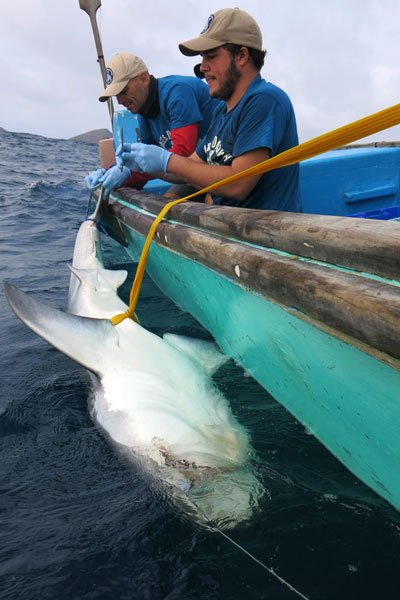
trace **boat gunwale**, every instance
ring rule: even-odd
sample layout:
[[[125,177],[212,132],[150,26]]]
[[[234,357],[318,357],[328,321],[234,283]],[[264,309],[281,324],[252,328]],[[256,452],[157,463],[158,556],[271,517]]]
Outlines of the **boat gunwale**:
[[[210,206],[198,202],[188,201],[172,207],[166,218],[191,227],[235,240],[266,248],[271,248],[298,256],[323,262],[393,280],[400,281],[400,223],[387,221],[336,216],[261,210],[222,206]],[[111,196],[116,202],[120,199],[134,207],[140,208],[155,216],[159,213],[165,204],[165,198],[129,188],[121,188]]]
[[[310,320],[321,329],[329,329],[331,333],[348,342],[352,340],[367,346],[372,354],[384,354],[375,358],[390,363],[392,367],[399,369],[400,347],[400,288],[387,283],[363,277],[359,274],[331,268],[322,265],[296,260],[296,256],[288,257],[257,247],[253,247],[221,236],[214,232],[206,231],[164,219],[157,228],[155,243],[197,262],[229,278],[237,284],[280,305],[303,319]],[[130,208],[116,201],[110,203],[108,216],[126,225],[145,237],[154,217],[137,208]]]

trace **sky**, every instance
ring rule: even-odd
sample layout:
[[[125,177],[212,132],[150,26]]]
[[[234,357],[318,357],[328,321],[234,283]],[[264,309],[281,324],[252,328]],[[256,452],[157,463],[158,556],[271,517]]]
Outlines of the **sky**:
[[[250,13],[259,23],[263,36],[263,44],[268,53],[262,73],[263,77],[284,89],[291,98],[296,112],[300,141],[304,141],[398,103],[400,88],[400,2],[395,0],[243,0],[238,6]],[[95,129],[112,127],[106,105],[97,101],[103,86],[89,16],[79,8],[79,0],[2,0],[0,8],[0,64],[1,68],[0,127],[10,131],[26,132],[54,138],[67,138]],[[124,51],[135,53],[144,60],[152,74],[159,77],[174,73],[191,75],[198,59],[184,56],[179,52],[178,43],[199,35],[209,15],[219,9],[237,5],[227,0],[103,0],[97,16],[105,58]],[[378,133],[363,141],[400,140],[400,125]]]

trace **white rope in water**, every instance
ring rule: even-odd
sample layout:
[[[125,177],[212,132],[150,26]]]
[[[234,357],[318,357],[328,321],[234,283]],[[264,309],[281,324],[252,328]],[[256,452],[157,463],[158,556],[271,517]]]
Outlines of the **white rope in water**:
[[[216,524],[209,520],[202,510],[195,503],[195,502],[186,495],[188,499],[193,505],[202,515],[205,520],[214,532],[218,533],[235,546],[274,577],[282,584],[288,588],[299,597],[305,600],[310,600],[310,598],[306,596],[299,591],[283,578],[276,573],[272,568],[266,566],[263,562],[258,559],[238,543],[220,529]]]
[[[311,600],[295,588],[288,582],[276,573],[272,568],[268,567],[248,551],[220,529],[211,523],[212,528],[219,533],[231,543],[241,550],[244,553],[266,570],[273,576],[281,583],[287,587],[301,598],[304,600]]]

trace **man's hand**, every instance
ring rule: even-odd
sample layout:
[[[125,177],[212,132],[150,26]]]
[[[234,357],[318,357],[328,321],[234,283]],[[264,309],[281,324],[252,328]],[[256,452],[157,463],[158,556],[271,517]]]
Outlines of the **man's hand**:
[[[142,170],[136,162],[135,157],[130,153],[132,144],[128,143],[123,144],[119,144],[117,148],[115,153],[116,159],[117,164],[120,168],[124,166],[128,167],[131,171],[136,172],[141,172]]]
[[[123,164],[128,166],[134,162],[140,171],[152,173],[167,172],[167,165],[171,155],[171,153],[164,149],[154,145],[139,143],[134,143],[132,144],[123,144],[118,147],[116,154],[121,157]]]
[[[130,170],[124,166],[121,171],[119,166],[115,165],[108,170],[99,180],[99,184],[103,184],[103,198],[107,199],[109,195],[111,190],[122,186],[129,178],[131,174]]]
[[[85,181],[86,185],[89,190],[93,191],[102,185],[99,182],[102,176],[106,173],[106,169],[102,168],[96,169],[98,170],[93,171],[85,177]]]

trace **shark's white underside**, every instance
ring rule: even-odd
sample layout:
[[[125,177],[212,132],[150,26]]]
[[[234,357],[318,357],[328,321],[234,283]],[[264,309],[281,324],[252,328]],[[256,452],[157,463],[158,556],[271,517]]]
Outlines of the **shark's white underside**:
[[[213,343],[167,334],[161,339],[128,318],[114,327],[108,318],[127,309],[116,291],[126,278],[127,272],[104,269],[98,232],[94,221],[87,220],[81,225],[77,235],[73,256],[67,313],[45,306],[8,284],[5,293],[15,313],[34,331],[55,347],[89,370],[93,375],[93,416],[113,441],[142,459],[142,463],[170,485],[174,497],[186,496],[189,504],[198,507],[196,518],[202,523],[205,517],[228,527],[249,519],[263,491],[250,466],[251,447],[248,433],[236,419],[227,400],[213,383],[211,376],[226,360]]]

